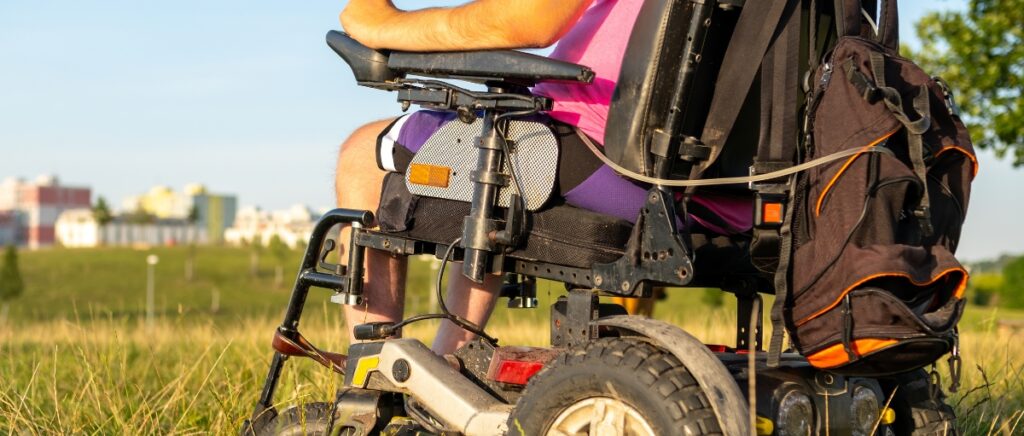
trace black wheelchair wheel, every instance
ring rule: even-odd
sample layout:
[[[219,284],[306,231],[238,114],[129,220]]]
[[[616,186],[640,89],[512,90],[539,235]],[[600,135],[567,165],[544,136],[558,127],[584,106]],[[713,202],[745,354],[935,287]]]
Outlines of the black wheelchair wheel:
[[[702,435],[721,434],[716,416],[706,395],[687,369],[675,356],[644,341],[621,338],[603,338],[595,341],[585,347],[565,353],[531,379],[510,417],[508,435],[591,434],[658,435],[675,434]]]
[[[936,389],[933,398],[932,387],[932,381],[927,372],[923,370],[916,370],[908,373],[899,375],[883,382],[887,394],[896,388],[890,406],[896,413],[896,420],[893,424],[893,428],[896,434],[918,436],[955,436],[959,434],[956,426],[957,422],[953,408],[945,402],[945,396],[940,389]]]
[[[329,403],[319,402],[289,408],[260,424],[253,432],[256,436],[326,436],[330,434],[332,421],[333,405]]]

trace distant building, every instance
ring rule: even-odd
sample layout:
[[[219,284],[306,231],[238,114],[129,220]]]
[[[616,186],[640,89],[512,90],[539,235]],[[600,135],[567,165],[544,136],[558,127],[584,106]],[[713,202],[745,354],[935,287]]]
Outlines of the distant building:
[[[76,187],[62,186],[55,176],[41,176],[31,183],[20,179],[9,178],[0,183],[0,213],[7,213],[13,216],[14,235],[12,239],[16,245],[26,245],[32,249],[53,245],[55,241],[55,224],[60,214],[66,210],[78,208],[89,208],[91,204],[91,190],[87,187]]]
[[[314,226],[320,215],[303,205],[296,205],[286,210],[268,212],[255,207],[245,207],[239,210],[233,225],[225,233],[225,242],[236,245],[255,243],[267,246],[276,235],[285,244],[293,249],[307,244]]]
[[[203,229],[210,243],[222,243],[225,230],[231,226],[234,221],[237,210],[237,198],[232,195],[214,194],[207,191],[206,187],[200,184],[189,184],[179,193],[166,186],[157,186],[150,189],[147,193],[137,196],[129,197],[122,202],[122,209],[127,213],[143,212],[151,215],[159,219],[173,219],[188,220],[190,215],[195,212],[196,226]]]
[[[65,247],[77,248],[103,246],[131,246],[144,245],[148,246],[175,245],[194,243],[202,244],[209,242],[205,229],[189,224],[185,219],[157,219],[151,223],[131,223],[123,217],[116,217],[105,225],[100,225],[90,209],[74,209],[63,212],[56,223],[56,238],[58,243]]]

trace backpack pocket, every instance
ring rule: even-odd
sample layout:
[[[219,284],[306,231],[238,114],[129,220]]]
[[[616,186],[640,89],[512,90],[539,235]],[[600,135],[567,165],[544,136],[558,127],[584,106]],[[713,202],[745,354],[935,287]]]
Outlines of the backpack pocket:
[[[815,343],[813,348],[808,348],[805,353],[810,363],[818,368],[836,370],[848,375],[870,375],[875,376],[901,373],[915,369],[935,360],[950,351],[955,341],[955,327],[964,307],[963,300],[935,293],[923,301],[904,301],[885,289],[872,286],[868,285],[847,293],[838,306],[796,328],[797,334]]]

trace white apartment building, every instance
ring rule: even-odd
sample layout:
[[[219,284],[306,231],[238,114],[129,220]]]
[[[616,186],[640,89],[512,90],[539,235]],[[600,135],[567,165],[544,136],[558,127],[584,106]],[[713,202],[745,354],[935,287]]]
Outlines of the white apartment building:
[[[303,205],[295,205],[288,209],[275,211],[264,211],[256,207],[243,207],[238,210],[233,226],[225,231],[225,242],[235,245],[241,245],[255,242],[267,246],[275,235],[285,244],[293,249],[301,246],[308,242],[314,226],[320,215]]]
[[[65,247],[79,248],[103,246],[134,246],[138,245],[155,246],[170,246],[192,243],[203,244],[208,242],[208,236],[205,229],[188,224],[186,220],[174,219],[165,219],[157,220],[152,223],[130,223],[119,217],[102,226],[97,222],[90,209],[74,209],[63,212],[55,223],[56,242]]]

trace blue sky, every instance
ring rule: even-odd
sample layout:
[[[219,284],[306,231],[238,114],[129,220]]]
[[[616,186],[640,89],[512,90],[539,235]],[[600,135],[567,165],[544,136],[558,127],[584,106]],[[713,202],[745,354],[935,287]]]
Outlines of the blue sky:
[[[275,1],[267,0],[181,0],[170,2],[135,0],[72,1],[4,0],[0,2],[0,177],[55,173],[66,183],[88,185],[114,203],[159,183],[180,189],[186,182],[203,182],[215,191],[237,193],[241,203],[279,209],[295,203],[329,207],[333,202],[333,164],[339,143],[359,124],[398,113],[393,95],[356,87],[343,62],[327,49],[322,39],[327,30],[339,28],[337,17],[345,2],[334,0]],[[1016,224],[1011,217],[1024,215],[1024,201],[1007,201],[1008,186],[1024,186],[1024,172],[984,154],[960,254],[967,259],[990,257],[1004,251],[1024,252],[1024,232],[1005,232]],[[912,36],[910,24],[922,14],[921,2],[903,2],[903,36]],[[410,7],[455,3],[449,1],[398,1],[399,6]],[[962,1],[929,2],[929,7],[962,8]]]

